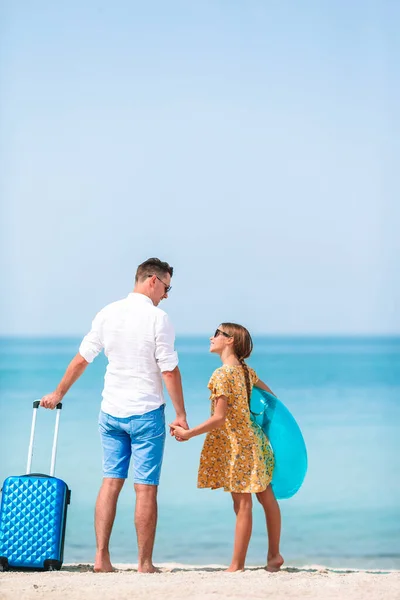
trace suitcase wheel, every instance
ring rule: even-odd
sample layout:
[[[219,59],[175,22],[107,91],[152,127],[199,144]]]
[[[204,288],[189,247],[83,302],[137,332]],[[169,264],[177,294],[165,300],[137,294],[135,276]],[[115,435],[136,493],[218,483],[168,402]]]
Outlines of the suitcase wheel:
[[[43,566],[46,571],[51,571],[60,570],[62,565],[62,562],[58,560],[50,559],[46,559]]]
[[[0,572],[3,572],[8,570],[9,569],[9,565],[8,560],[6,557],[0,557]]]

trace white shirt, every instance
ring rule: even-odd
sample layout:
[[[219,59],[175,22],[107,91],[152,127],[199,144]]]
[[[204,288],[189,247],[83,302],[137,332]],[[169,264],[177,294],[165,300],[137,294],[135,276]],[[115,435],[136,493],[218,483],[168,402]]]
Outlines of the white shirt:
[[[103,411],[115,417],[128,417],[134,415],[140,415],[158,408],[164,403],[161,372],[173,370],[178,364],[178,356],[174,349],[175,333],[167,314],[153,304],[151,299],[145,295],[131,292],[126,298],[108,305],[97,314],[93,321],[91,330],[84,338],[78,351],[89,364],[103,349],[108,359],[108,363],[105,376],[101,407]]]

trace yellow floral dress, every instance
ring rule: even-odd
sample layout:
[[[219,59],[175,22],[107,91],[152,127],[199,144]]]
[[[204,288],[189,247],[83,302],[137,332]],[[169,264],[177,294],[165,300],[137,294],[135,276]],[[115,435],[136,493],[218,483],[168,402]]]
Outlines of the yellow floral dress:
[[[216,398],[223,395],[228,398],[227,416],[223,426],[210,432],[206,436],[201,455],[198,477],[198,487],[215,489],[223,486],[224,491],[240,493],[254,493],[264,491],[271,481],[274,467],[274,458],[272,449],[266,436],[258,425],[254,424],[251,420],[247,396],[245,376],[242,366],[233,366],[223,365],[214,372],[207,387],[211,390],[211,414],[214,413]],[[258,379],[254,370],[249,367],[251,389]]]

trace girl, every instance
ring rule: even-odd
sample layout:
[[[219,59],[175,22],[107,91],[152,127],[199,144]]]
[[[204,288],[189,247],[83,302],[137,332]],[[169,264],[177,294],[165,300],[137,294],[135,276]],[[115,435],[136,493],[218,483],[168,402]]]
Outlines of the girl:
[[[211,417],[203,423],[188,430],[178,426],[170,425],[174,436],[181,441],[207,432],[201,456],[198,477],[198,488],[222,488],[226,491],[231,492],[236,519],[235,537],[233,556],[228,572],[243,570],[252,528],[252,493],[255,493],[265,512],[269,544],[266,569],[270,571],[278,571],[284,562],[279,550],[281,523],[280,509],[270,485],[274,467],[274,456],[267,438],[259,426],[252,422],[249,409],[251,392],[254,385],[272,394],[270,388],[258,378],[254,370],[248,367],[244,360],[249,357],[253,348],[253,342],[247,329],[239,325],[231,323],[222,323],[210,339],[210,351],[219,354],[223,365],[212,374],[208,387],[211,391]]]

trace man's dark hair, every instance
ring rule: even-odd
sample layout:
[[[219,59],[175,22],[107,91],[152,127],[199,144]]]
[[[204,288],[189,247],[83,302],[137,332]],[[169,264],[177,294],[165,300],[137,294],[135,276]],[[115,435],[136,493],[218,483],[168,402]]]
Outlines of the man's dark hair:
[[[173,274],[173,268],[166,262],[164,262],[157,258],[149,258],[138,266],[135,278],[135,283],[142,282],[149,276],[155,275],[161,278],[165,274],[169,273],[172,278]]]

